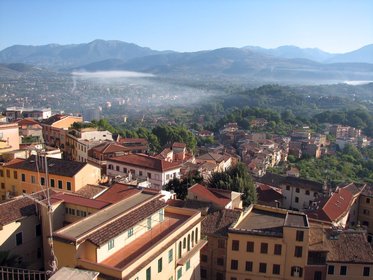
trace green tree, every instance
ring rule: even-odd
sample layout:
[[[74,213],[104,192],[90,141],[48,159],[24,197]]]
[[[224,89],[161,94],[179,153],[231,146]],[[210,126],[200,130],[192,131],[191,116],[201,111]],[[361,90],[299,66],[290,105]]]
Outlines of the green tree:
[[[164,186],[165,190],[169,191],[173,191],[176,193],[176,197],[179,199],[184,200],[186,197],[188,193],[188,182],[184,180],[181,180],[177,178],[175,178],[171,180]]]
[[[242,194],[243,204],[245,207],[257,202],[257,195],[254,183],[251,176],[248,171],[246,165],[242,163],[238,163],[236,166],[231,168],[224,172],[216,172],[212,174],[208,181],[208,187],[229,190],[243,193]]]

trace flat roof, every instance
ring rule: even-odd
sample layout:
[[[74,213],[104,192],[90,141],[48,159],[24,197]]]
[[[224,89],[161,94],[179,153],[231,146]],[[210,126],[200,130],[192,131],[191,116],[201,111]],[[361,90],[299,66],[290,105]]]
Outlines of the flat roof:
[[[84,219],[70,225],[59,230],[54,235],[68,240],[76,241],[84,235],[89,233],[101,225],[106,223],[110,221],[116,217],[124,213],[134,207],[154,197],[154,194],[143,193],[139,193],[127,199],[123,200],[89,216]]]

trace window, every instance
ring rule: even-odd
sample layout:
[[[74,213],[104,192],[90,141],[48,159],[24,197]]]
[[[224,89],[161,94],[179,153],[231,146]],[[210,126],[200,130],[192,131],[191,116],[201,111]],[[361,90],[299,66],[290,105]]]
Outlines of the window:
[[[35,226],[35,235],[37,236],[41,236],[41,224],[39,224]]]
[[[364,267],[363,270],[363,276],[370,276],[370,267]]]
[[[304,231],[301,231],[297,230],[296,233],[296,241],[303,241],[304,239]]]
[[[120,171],[120,167],[118,166],[116,166],[116,171]]]
[[[198,226],[195,230],[195,243],[198,243]],[[225,247],[225,246],[224,245],[224,247]]]
[[[13,175],[14,179],[17,179],[18,177],[17,171],[13,171]]]
[[[194,231],[192,231],[191,240],[192,242],[192,246],[194,246]]]
[[[149,172],[148,171],[147,176],[150,180],[151,178],[151,173]]]
[[[295,251],[294,256],[296,257],[300,257],[298,258],[302,257],[302,247],[301,246],[297,246],[295,247]]]
[[[218,257],[217,260],[217,265],[220,266],[224,266],[224,258]]]
[[[81,211],[79,210],[77,210],[77,216],[81,216]]]
[[[320,271],[315,271],[314,276],[314,280],[322,280],[322,272]]]
[[[298,193],[300,192],[300,189],[298,188],[296,188],[295,192]]]
[[[114,239],[110,239],[112,240],[109,240],[108,245],[108,250],[110,250],[114,248]]]
[[[71,191],[71,182],[66,182],[66,186],[67,190]]]
[[[147,220],[147,229],[150,230],[151,230],[152,225],[152,221],[151,217],[148,217]]]
[[[225,248],[225,240],[223,239],[218,239],[218,248]]]
[[[216,280],[224,280],[224,274],[220,272],[217,272],[216,275]]]
[[[143,175],[143,171],[139,171],[139,176],[142,176]]]
[[[0,177],[4,177],[4,175],[3,170],[0,170]]]
[[[368,211],[370,210],[364,209],[363,210],[363,214],[369,215],[370,212]]]
[[[247,242],[246,251],[249,252],[254,252],[254,242],[250,241]]]
[[[36,182],[35,176],[31,175],[31,183],[33,184],[37,183]]]
[[[162,270],[163,261],[161,257],[159,260],[158,258],[158,272],[159,274]]]
[[[5,189],[5,183],[1,183],[1,189]]]
[[[10,178],[10,170],[6,170],[6,177]]]
[[[362,224],[363,226],[367,226],[368,227],[369,226],[369,222],[367,221],[363,221]]]
[[[310,195],[310,191],[308,190],[306,190],[305,193],[306,195]]]
[[[340,275],[347,275],[347,266],[341,266],[340,269]]]
[[[251,261],[246,261],[245,268],[246,271],[251,272],[252,272],[253,266],[253,262]]]
[[[133,227],[131,227],[128,231],[128,238],[132,236],[133,236]]]
[[[295,203],[299,203],[299,197],[295,197]]]
[[[274,255],[281,255],[282,249],[282,245],[280,244],[275,244],[274,249]]]
[[[203,262],[207,262],[208,260],[208,256],[203,254],[201,256],[201,261]]]
[[[232,243],[232,250],[235,251],[239,251],[239,240],[233,240]]]
[[[265,263],[260,263],[259,266],[259,272],[262,273],[266,273],[267,268],[267,264]]]
[[[60,180],[58,180],[58,188],[61,189],[62,189],[62,181]]]
[[[238,268],[238,260],[231,260],[231,269],[233,270],[237,270]]]
[[[180,279],[182,276],[182,267],[180,267],[177,272],[177,279]]]
[[[179,258],[181,258],[182,254],[182,243],[180,240],[179,244],[178,257]]]
[[[173,258],[173,249],[170,249],[168,252],[168,261],[169,263],[172,262]]]
[[[113,170],[113,165],[111,164],[109,164],[108,167],[109,170]]]
[[[146,280],[151,280],[151,267],[148,267],[146,271]]]
[[[40,183],[43,187],[45,184],[45,178],[44,177],[40,177]]]
[[[303,272],[302,274],[303,270],[301,267],[299,267],[295,266],[291,268],[291,276],[296,277],[300,277],[301,279]]]
[[[21,178],[22,182],[25,182],[26,180],[26,175],[25,174],[21,174]]]
[[[22,232],[20,232],[16,234],[16,244],[17,246],[22,245],[23,241],[23,239]]]
[[[184,236],[183,243],[183,249],[187,248],[186,247],[186,238]]]
[[[190,268],[190,261],[189,259],[186,263],[186,270],[187,272]]]
[[[366,203],[369,204],[370,202],[370,198],[366,198]]]
[[[280,273],[280,265],[278,264],[273,264],[273,267],[272,274],[277,275],[281,274]]]
[[[290,186],[288,184],[286,187],[287,192],[288,191],[290,190]]]
[[[206,279],[207,277],[207,270],[202,268],[201,267],[200,274],[201,274],[201,278]]]
[[[51,187],[55,187],[55,180],[54,179],[50,179],[50,185]]]
[[[263,254],[267,254],[268,252],[268,243],[261,243],[261,253]]]
[[[187,243],[187,250],[190,251],[190,234],[188,234]]]

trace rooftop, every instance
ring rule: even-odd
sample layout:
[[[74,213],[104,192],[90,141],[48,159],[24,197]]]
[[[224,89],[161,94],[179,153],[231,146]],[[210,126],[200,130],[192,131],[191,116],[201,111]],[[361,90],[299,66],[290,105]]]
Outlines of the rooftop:
[[[61,192],[62,193],[57,193],[51,196],[51,201],[52,203],[58,201],[63,201],[66,203],[82,206],[83,206],[95,209],[101,209],[109,205],[110,203],[93,199],[91,199],[83,197],[73,194],[69,194]]]
[[[87,184],[87,185],[83,187],[77,191],[75,193],[83,197],[88,198],[93,198],[108,189],[107,187],[99,185],[95,185]]]
[[[72,177],[76,175],[81,169],[87,165],[87,163],[85,163],[74,161],[64,160],[55,158],[51,158],[47,157],[48,169],[48,173],[51,174],[63,176],[68,177]],[[12,164],[8,164],[8,167],[18,169],[32,171],[37,172],[39,169],[39,172],[45,172],[44,162],[44,157],[37,157],[33,155],[25,160]]]
[[[200,184],[196,184],[194,185],[188,189],[188,193],[193,193],[204,199],[222,207],[225,207],[231,200],[223,196],[217,192],[212,189],[207,188],[204,186]]]
[[[110,158],[108,161],[110,161],[139,167],[153,170],[162,172],[175,169],[180,168],[180,165],[177,163],[173,163],[160,159],[150,156],[142,154],[131,154],[127,155]]]
[[[149,205],[152,208],[156,208],[162,204],[162,208],[165,204],[159,200],[159,196],[148,193],[138,193],[129,199],[125,199],[87,217],[77,223],[74,223],[56,232],[55,236],[64,240],[79,242],[88,239],[95,244],[101,244],[124,231],[123,227],[128,226],[127,216],[128,213],[132,213],[131,218],[133,214],[135,218],[141,217],[145,214],[148,215],[148,211],[153,209],[135,208],[141,204]],[[150,204],[150,200],[154,201],[158,201],[161,203],[154,202]]]
[[[227,235],[228,231],[228,228],[232,226],[239,218],[241,214],[241,211],[225,209],[221,209],[223,210],[213,212],[213,213],[207,215],[205,219],[202,222],[202,234],[207,235],[207,234],[220,235]]]
[[[97,200],[104,201],[110,203],[114,203],[124,199],[126,199],[135,195],[142,192],[141,191],[141,190],[133,186],[120,183],[114,183],[112,186],[103,193],[96,198]]]

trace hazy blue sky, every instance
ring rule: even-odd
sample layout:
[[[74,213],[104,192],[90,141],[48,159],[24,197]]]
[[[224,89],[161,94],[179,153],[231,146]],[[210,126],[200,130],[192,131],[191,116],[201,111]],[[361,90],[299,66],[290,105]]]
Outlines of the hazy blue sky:
[[[89,42],[95,39],[113,39],[129,42],[159,50],[191,51],[224,47],[238,47],[253,45],[271,48],[283,45],[296,45],[302,47],[317,47],[328,52],[346,52],[373,43],[373,0],[225,0],[162,0],[73,0],[48,1],[30,0],[0,0],[0,49],[16,44],[37,45],[51,43],[67,44]]]

